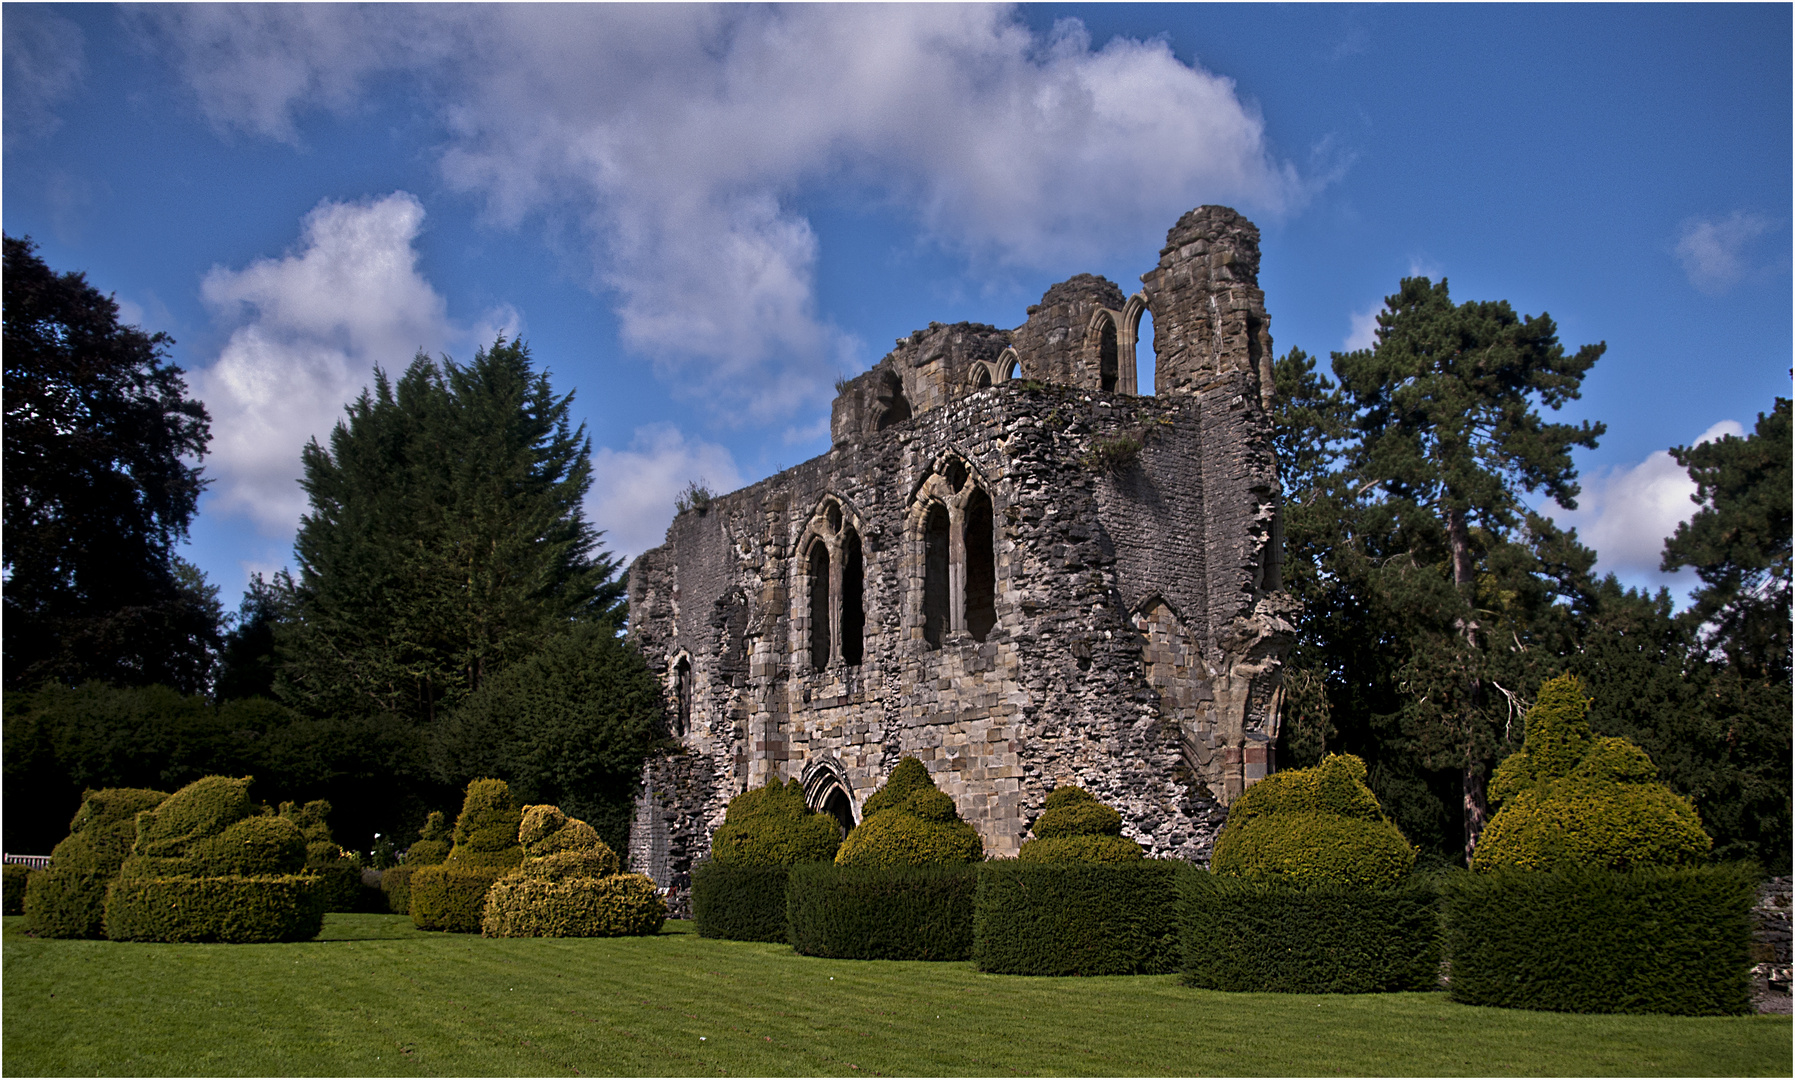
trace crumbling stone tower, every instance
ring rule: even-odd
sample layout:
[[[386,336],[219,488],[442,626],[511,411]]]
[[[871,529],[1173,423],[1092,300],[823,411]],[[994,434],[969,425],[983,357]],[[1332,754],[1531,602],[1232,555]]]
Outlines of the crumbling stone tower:
[[[1015,330],[963,323],[917,330],[837,395],[830,452],[676,517],[663,544],[630,567],[630,635],[665,682],[670,731],[682,748],[647,764],[631,840],[631,867],[678,888],[734,795],[773,776],[802,778],[809,803],[853,828],[861,804],[905,754],[920,758],[994,854],[1014,854],[1051,789],[1075,782],[1123,812],[1126,834],[1156,853],[1204,860],[1229,800],[1272,769],[1280,706],[1279,669],[1291,633],[1280,583],[1279,485],[1267,411],[1272,391],[1270,325],[1257,281],[1258,230],[1231,209],[1206,205],[1183,215],[1133,298],[1103,278],[1082,274],[1052,287]],[[1154,315],[1155,395],[1137,395],[1135,351],[1143,311]]]

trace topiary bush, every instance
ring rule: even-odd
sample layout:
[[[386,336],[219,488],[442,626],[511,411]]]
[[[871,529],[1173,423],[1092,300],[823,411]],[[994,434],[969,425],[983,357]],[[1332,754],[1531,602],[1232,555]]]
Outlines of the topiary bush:
[[[923,866],[950,863],[971,863],[984,859],[982,841],[974,828],[959,817],[952,799],[934,786],[921,762],[911,756],[902,759],[885,785],[866,800],[861,823],[842,842],[834,861],[842,866]]]
[[[1192,868],[1180,860],[1147,860],[1137,857],[1111,865],[1090,865],[1086,859],[1068,865],[1002,860],[981,864],[974,913],[972,958],[979,970],[1004,974],[1061,975],[1165,974],[1177,970],[1179,925],[1178,876]],[[1090,838],[1060,837],[1035,843]]]
[[[302,805],[292,802],[282,802],[278,815],[297,824],[305,843],[305,869],[320,878],[320,893],[325,912],[354,912],[362,907],[361,861],[358,854],[347,852],[335,842],[327,821],[333,805],[327,800],[311,800]]]
[[[524,808],[518,838],[526,855],[518,870],[494,883],[487,894],[481,932],[487,937],[593,937],[655,934],[664,923],[668,911],[652,881],[644,875],[619,873],[619,859],[586,822],[568,818],[558,807],[540,805]]]
[[[748,790],[729,800],[725,821],[711,840],[711,857],[718,865],[763,867],[776,866],[789,867],[799,863],[833,860],[841,844],[840,829],[833,818],[810,810],[805,804],[802,785],[796,778],[785,784],[773,777],[764,788]]]
[[[1501,869],[1552,871],[1578,867],[1601,867],[1616,871],[1645,866],[1690,866],[1705,861],[1712,844],[1693,805],[1661,782],[1648,754],[1624,738],[1594,738],[1586,718],[1590,703],[1575,676],[1566,675],[1546,682],[1527,717],[1524,749],[1502,761],[1488,787],[1489,801],[1498,809],[1480,836],[1471,865],[1477,872]]]
[[[410,877],[410,916],[420,929],[479,934],[487,892],[491,885],[523,862],[524,850],[518,839],[522,816],[504,780],[478,779],[468,785],[463,806],[452,833],[453,845],[443,863],[416,869]]]
[[[137,814],[155,808],[170,796],[163,791],[118,788],[87,791],[70,827],[70,835],[54,847],[50,867],[29,877],[24,904],[27,929],[36,936],[54,938],[103,938],[106,891],[137,839]]]
[[[971,957],[973,907],[978,881],[978,866],[952,863],[924,866],[805,863],[788,870],[787,917],[792,945],[801,954],[852,959],[961,960]]]
[[[1034,837],[1022,845],[1018,854],[1018,861],[1037,863],[1091,862],[1115,863],[1142,859],[1145,855],[1139,844],[1121,837],[1122,820],[1119,812],[1098,801],[1079,786],[1058,787],[1048,795],[1043,812],[1033,824]]]
[[[386,897],[388,909],[395,914],[410,914],[410,880],[413,873],[423,866],[438,865],[445,860],[450,849],[450,831],[444,813],[431,810],[420,833],[420,840],[414,842],[405,854],[403,863],[382,870],[381,888]]]
[[[1211,870],[1218,875],[1260,881],[1276,881],[1300,887],[1330,884],[1388,887],[1398,883],[1413,867],[1416,853],[1385,814],[1365,781],[1365,763],[1354,755],[1329,755],[1313,768],[1275,773],[1255,783],[1235,799],[1212,853]]]
[[[4,915],[22,915],[29,878],[32,872],[31,868],[23,864],[7,863],[3,867],[4,883]]]
[[[306,843],[298,823],[257,808],[247,795],[252,779],[211,776],[185,786],[155,808],[137,814],[136,842],[107,893],[105,929],[112,940],[247,942],[291,941],[313,938],[322,926],[323,906],[317,875],[305,873]]]
[[[693,866],[691,873],[691,896],[692,916],[699,936],[725,940],[784,942],[788,940],[786,894],[789,866],[724,865],[712,859],[700,859]]]

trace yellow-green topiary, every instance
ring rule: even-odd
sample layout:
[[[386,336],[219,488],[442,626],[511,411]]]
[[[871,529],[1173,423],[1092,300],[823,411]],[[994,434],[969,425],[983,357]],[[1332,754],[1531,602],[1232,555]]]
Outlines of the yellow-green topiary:
[[[1548,680],[1527,717],[1524,749],[1502,761],[1487,790],[1492,805],[1499,808],[1482,833],[1472,859],[1472,869],[1482,871],[1504,868],[1547,871],[1577,867],[1605,867],[1618,870],[1644,866],[1686,866],[1704,861],[1712,845],[1691,802],[1657,781],[1657,770],[1646,753],[1626,739],[1594,737],[1586,720],[1590,702],[1574,675]]]
[[[211,776],[187,785],[156,807],[136,814],[136,842],[107,893],[105,920],[107,936],[115,940],[259,942],[303,940],[315,936],[322,924],[323,900],[317,875],[305,873],[306,841],[299,825],[251,802],[248,794],[251,778]]]
[[[35,936],[49,938],[81,938],[104,937],[105,892],[137,840],[137,814],[156,807],[169,797],[165,791],[117,788],[87,791],[71,825],[70,835],[54,847],[50,867],[29,876],[23,905],[27,929]]]
[[[835,857],[836,864],[868,866],[912,866],[978,862],[984,858],[982,842],[975,829],[959,817],[952,799],[935,787],[922,763],[914,758],[903,758],[885,785],[865,802],[862,821],[843,841]]]
[[[654,934],[662,927],[668,912],[652,881],[643,875],[619,873],[618,857],[586,822],[568,818],[558,807],[541,805],[525,807],[517,837],[527,855],[517,870],[494,883],[487,894],[481,932],[490,937],[592,937]]]
[[[282,802],[278,814],[298,826],[305,842],[305,866],[307,871],[319,875],[326,912],[351,912],[356,910],[361,893],[361,862],[357,854],[346,851],[335,842],[327,820],[333,806],[328,800],[311,800],[302,805],[294,802]]]
[[[1313,768],[1275,773],[1251,786],[1236,799],[1212,852],[1211,869],[1215,874],[1308,887],[1335,884],[1383,887],[1396,884],[1413,868],[1416,852],[1388,818],[1365,782],[1366,766],[1354,755],[1330,755]]]
[[[1079,786],[1058,787],[1047,796],[1043,812],[1032,825],[1034,837],[1023,844],[1018,853],[1019,861],[1045,863],[1078,862],[1127,862],[1141,859],[1145,856],[1139,844],[1121,837],[1122,820],[1119,812],[1097,800]]]
[[[454,845],[442,863],[416,869],[409,878],[411,918],[420,929],[466,933],[479,933],[489,887],[524,861],[524,850],[518,839],[523,816],[503,780],[481,779],[470,782],[453,833]]]
[[[774,777],[765,787],[746,791],[730,799],[725,821],[712,838],[712,857],[719,865],[788,867],[806,862],[828,861],[833,859],[841,843],[840,829],[834,819],[806,807],[801,783],[795,779],[786,784]]]
[[[405,853],[403,863],[382,870],[380,885],[392,913],[410,915],[410,879],[415,872],[425,866],[439,865],[445,860],[450,849],[450,831],[442,811],[430,811],[418,839]]]

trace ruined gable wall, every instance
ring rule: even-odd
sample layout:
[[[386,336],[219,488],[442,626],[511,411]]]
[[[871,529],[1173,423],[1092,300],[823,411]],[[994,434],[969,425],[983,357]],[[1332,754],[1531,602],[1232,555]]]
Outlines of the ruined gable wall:
[[[1014,344],[1022,367],[1017,376],[1051,384],[1094,389],[1100,385],[1098,372],[1086,354],[1086,334],[1094,315],[1104,308],[1119,313],[1127,301],[1117,285],[1098,275],[1080,274],[1050,287],[1038,304],[1029,306],[1026,322],[1014,332]]]

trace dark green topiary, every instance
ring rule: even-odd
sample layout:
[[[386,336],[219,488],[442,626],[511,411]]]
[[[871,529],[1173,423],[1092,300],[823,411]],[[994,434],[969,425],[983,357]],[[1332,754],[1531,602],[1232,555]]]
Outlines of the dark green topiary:
[[[690,897],[692,918],[700,937],[747,941],[786,942],[788,938],[786,911],[786,888],[790,868],[782,866],[723,865],[711,859],[700,859],[692,867]]]
[[[652,881],[643,875],[619,873],[619,859],[586,822],[569,818],[555,806],[536,805],[524,809],[518,837],[527,854],[518,870],[494,883],[487,894],[481,932],[487,937],[587,937],[657,934],[668,912]]]
[[[319,877],[324,910],[328,912],[354,912],[360,907],[362,894],[361,861],[357,854],[347,852],[335,842],[327,821],[333,805],[327,800],[313,800],[301,805],[291,802],[281,803],[279,814],[299,827],[305,841],[305,869]]]
[[[1046,865],[997,859],[980,865],[975,907],[972,958],[980,971],[1029,975],[1108,975],[1163,974],[1176,970],[1178,961],[1179,915],[1178,875],[1191,872],[1190,864],[1177,860],[1145,860],[1137,856],[1118,865]],[[1056,843],[1086,839],[1117,839],[1113,837],[1060,837],[1035,843]]]
[[[1141,859],[1144,853],[1139,844],[1121,837],[1122,820],[1119,812],[1101,803],[1080,787],[1067,786],[1055,789],[1046,799],[1044,811],[1033,824],[1034,838],[1024,843],[1018,854],[1019,861],[1034,863],[1086,862],[1122,862]]]
[[[252,942],[303,940],[315,936],[322,924],[323,902],[316,875],[305,873],[306,845],[300,826],[290,819],[259,811],[247,794],[252,778],[205,777],[177,791],[158,807],[137,814],[137,840],[107,895],[106,933],[113,940]]]
[[[470,783],[453,832],[454,845],[442,864],[419,868],[410,875],[410,913],[415,924],[422,929],[479,934],[488,888],[524,861],[524,850],[518,839],[522,816],[504,780],[480,779]]]
[[[1528,715],[1524,749],[1502,761],[1487,790],[1492,805],[1500,807],[1481,835],[1471,863],[1475,871],[1506,869],[1552,871],[1581,867],[1604,867],[1615,870],[1652,866],[1690,866],[1704,861],[1712,845],[1691,802],[1659,782],[1649,755],[1624,738],[1593,738],[1586,717],[1590,702],[1575,677],[1567,675],[1546,682]]]
[[[915,866],[980,862],[984,856],[982,842],[973,826],[960,819],[952,799],[934,786],[920,760],[903,758],[884,787],[866,800],[862,821],[842,843],[835,857],[836,864],[862,866]]]
[[[422,867],[440,864],[447,856],[450,846],[449,839],[450,831],[442,811],[430,811],[420,834],[420,840],[414,842],[406,852],[402,864],[386,868],[381,875],[380,887],[386,898],[388,910],[395,914],[410,915],[410,880],[415,871]]]
[[[1381,808],[1365,781],[1365,762],[1353,755],[1330,755],[1314,768],[1276,773],[1251,786],[1236,799],[1213,849],[1211,868],[1217,875],[1305,887],[1331,884],[1388,887],[1400,881],[1414,865],[1415,852]]]
[[[832,817],[812,811],[805,805],[802,785],[796,778],[786,784],[773,777],[764,788],[749,790],[734,797],[728,805],[725,822],[712,838],[712,858],[718,865],[733,866],[789,867],[804,862],[832,860],[841,844],[840,829]]]
[[[974,900],[978,884],[978,867],[961,862],[925,866],[806,863],[788,869],[787,920],[792,945],[800,954],[851,959],[964,960],[971,956]]]
[[[136,842],[138,814],[159,805],[170,796],[162,791],[117,788],[86,792],[81,806],[71,822],[71,834],[54,848],[50,868],[30,876],[24,906],[28,930],[39,937],[68,938],[104,937],[103,921],[106,890]]]
[[[24,901],[32,869],[24,864],[8,863],[3,867],[4,879],[4,915],[22,915],[24,910]]]

